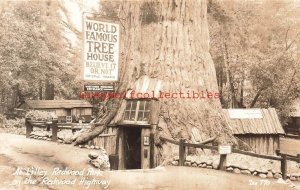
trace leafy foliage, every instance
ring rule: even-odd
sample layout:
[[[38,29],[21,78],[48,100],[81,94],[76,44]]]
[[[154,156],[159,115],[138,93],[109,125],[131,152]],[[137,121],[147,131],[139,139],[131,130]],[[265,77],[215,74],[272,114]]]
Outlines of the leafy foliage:
[[[61,19],[58,12],[58,6],[56,2],[48,2],[32,1],[28,2],[22,1],[20,2],[8,2],[0,14],[0,56],[1,72],[0,76],[1,82],[1,89],[11,90],[17,97],[17,102],[21,102],[25,99],[37,99],[40,87],[51,84],[55,87],[55,94],[57,97],[66,96],[72,96],[73,87],[75,87],[76,68],[70,60],[71,56],[67,49],[69,49],[68,40],[63,36],[64,28],[59,24]]]
[[[283,123],[290,112],[290,105],[293,100],[299,97],[299,92],[300,86],[299,81],[300,77],[299,50],[300,19],[297,11],[297,2],[288,1],[280,2],[263,1],[259,3],[251,2],[241,2],[235,1],[231,3],[220,1],[210,1],[209,8],[209,18],[211,41],[211,53],[216,66],[218,79],[219,88],[222,93],[222,101],[223,107],[275,107],[279,112]]]

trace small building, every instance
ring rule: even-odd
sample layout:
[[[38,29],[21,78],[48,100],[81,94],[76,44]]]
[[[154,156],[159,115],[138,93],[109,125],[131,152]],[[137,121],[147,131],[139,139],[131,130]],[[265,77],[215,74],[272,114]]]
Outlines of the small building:
[[[27,110],[39,110],[44,111],[51,112],[55,113],[58,118],[58,122],[61,123],[68,123],[77,122],[80,120],[83,122],[90,122],[92,117],[92,112],[93,106],[88,101],[82,100],[27,100],[19,106],[19,108]]]
[[[300,100],[297,100],[293,102],[292,106],[293,110],[291,114],[290,115],[287,125],[284,126],[285,131],[287,134],[298,135],[299,137],[300,133]]]
[[[284,135],[285,133],[281,124],[278,117],[276,110],[273,108],[269,108],[267,109],[223,109],[223,114],[227,124],[232,131],[235,137],[241,140],[250,146],[255,153],[270,155],[276,155],[276,150],[280,148],[279,137],[280,135]]]

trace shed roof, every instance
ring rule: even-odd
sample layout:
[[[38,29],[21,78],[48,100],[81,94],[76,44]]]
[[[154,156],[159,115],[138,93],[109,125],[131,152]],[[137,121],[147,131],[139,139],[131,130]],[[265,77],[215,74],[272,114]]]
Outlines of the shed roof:
[[[83,100],[28,100],[24,102],[30,107],[28,108],[37,109],[48,109],[63,108],[67,109],[76,108],[90,108],[94,107],[87,101]]]
[[[294,109],[290,115],[293,117],[300,117],[300,99],[296,100],[295,100],[292,105],[293,110]]]
[[[278,117],[276,110],[273,108],[270,108],[266,109],[259,109],[261,112],[262,117],[261,118],[257,117],[249,118],[242,117],[244,118],[231,118],[229,113],[231,111],[227,109],[223,109],[223,115],[227,124],[229,127],[233,132],[233,134],[284,134],[284,131]],[[251,109],[242,109],[245,110],[253,110]]]

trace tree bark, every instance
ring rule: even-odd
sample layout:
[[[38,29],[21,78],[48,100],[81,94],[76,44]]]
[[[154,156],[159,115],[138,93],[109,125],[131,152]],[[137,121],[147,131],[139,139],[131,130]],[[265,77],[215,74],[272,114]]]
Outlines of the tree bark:
[[[174,93],[183,92],[209,92],[218,93],[218,89],[215,70],[213,62],[209,53],[209,37],[207,21],[207,2],[204,0],[167,0],[163,1],[124,1],[120,2],[119,15],[122,31],[120,50],[120,68],[121,72],[120,77],[120,84],[124,85],[125,89],[132,87],[131,84],[144,75],[153,78],[159,79],[163,81],[161,91]],[[221,106],[219,98],[207,98],[203,99],[197,98],[160,98],[161,106],[160,115],[162,123],[157,124],[162,127],[164,135],[168,135],[174,138],[179,138],[190,139],[191,127],[197,127],[201,133],[202,139],[206,139],[213,136],[217,136],[217,141],[225,143],[235,143],[235,140],[231,132],[226,125],[221,115]],[[100,126],[105,127],[116,114],[123,111],[119,109],[112,110],[101,120]],[[78,144],[90,139],[103,130],[96,127],[84,138],[80,137],[82,140],[75,140]]]

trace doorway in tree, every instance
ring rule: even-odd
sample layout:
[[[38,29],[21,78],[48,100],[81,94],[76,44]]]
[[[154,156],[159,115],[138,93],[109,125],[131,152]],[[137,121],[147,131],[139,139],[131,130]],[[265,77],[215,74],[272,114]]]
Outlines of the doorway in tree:
[[[124,142],[125,140],[124,146],[125,168],[128,169],[141,169],[141,128],[133,127],[126,127],[126,129],[124,131]]]

